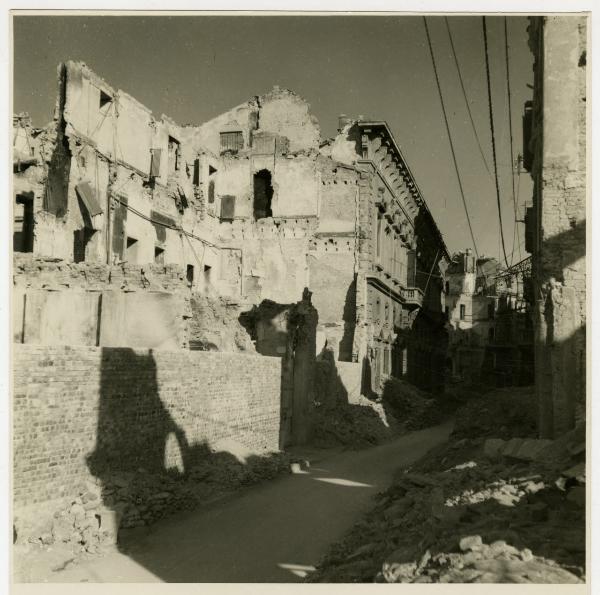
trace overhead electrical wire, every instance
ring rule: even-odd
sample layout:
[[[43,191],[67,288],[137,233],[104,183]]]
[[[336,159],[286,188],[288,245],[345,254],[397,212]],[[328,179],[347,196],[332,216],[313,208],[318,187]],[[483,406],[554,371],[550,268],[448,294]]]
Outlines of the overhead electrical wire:
[[[507,17],[504,17],[504,33],[505,51],[506,73],[507,86],[508,106],[509,129],[510,145],[510,152],[512,195],[514,207],[514,216],[513,246],[512,248],[514,253],[515,235],[519,246],[519,254],[520,252],[520,237],[517,230],[518,208],[518,202],[516,197],[515,186],[514,160],[512,122],[511,96],[510,77],[509,47],[508,42],[508,30]],[[512,264],[512,257],[511,259],[511,266]]]
[[[429,30],[426,18],[424,15],[423,20],[429,49],[439,96],[441,104],[445,125],[450,146],[453,162],[457,178],[460,192],[470,233],[477,261],[479,260],[479,255],[465,197],[453,143],[446,110],[440,83],[434,54]]]
[[[509,266],[506,251],[503,228],[498,174],[496,150],[493,110],[491,88],[490,72],[487,35],[486,17],[483,15],[482,20],[485,54],[486,76],[488,95],[488,101],[490,125],[492,147],[494,168],[494,174],[497,202],[500,230],[500,235],[505,262],[507,267]]]
[[[452,53],[458,74],[461,88],[471,125],[479,150],[482,160],[489,175],[492,177],[492,174],[486,159],[479,136],[477,131],[465,88],[461,70],[456,52],[448,18],[444,17],[449,38]]]

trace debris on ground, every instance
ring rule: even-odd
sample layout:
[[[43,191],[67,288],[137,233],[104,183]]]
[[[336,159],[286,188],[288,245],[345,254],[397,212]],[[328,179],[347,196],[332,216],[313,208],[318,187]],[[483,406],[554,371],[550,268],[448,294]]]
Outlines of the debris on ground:
[[[585,433],[582,426],[554,441],[537,440],[530,423],[535,413],[530,405],[531,389],[501,389],[484,395],[477,403],[470,402],[456,412],[456,426],[449,442],[433,450],[409,469],[399,471],[391,487],[377,496],[376,505],[343,540],[334,546],[307,580],[311,582],[391,582],[424,583],[455,582],[581,583],[585,581]],[[519,419],[514,421],[514,411],[518,411]],[[515,433],[511,435],[511,422]]]
[[[160,519],[178,512],[195,508],[247,486],[290,472],[290,458],[287,454],[279,452],[264,457],[252,456],[244,464],[226,453],[217,453],[199,462],[186,474],[160,473],[151,473],[141,468],[136,470],[112,473],[101,480],[97,478],[83,482],[74,488],[74,496],[54,502],[54,513],[48,515],[48,521],[33,527],[29,518],[16,516],[14,520],[14,537],[17,545],[28,545],[30,555],[35,548],[46,549],[50,546],[66,546],[77,555],[98,554],[116,544],[120,530],[151,525]]]

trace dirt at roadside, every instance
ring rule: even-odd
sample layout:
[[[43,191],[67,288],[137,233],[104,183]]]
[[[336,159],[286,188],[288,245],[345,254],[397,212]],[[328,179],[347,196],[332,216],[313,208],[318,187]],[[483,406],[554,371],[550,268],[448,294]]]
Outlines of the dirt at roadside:
[[[448,443],[437,448],[407,470],[400,471],[390,489],[378,495],[375,506],[342,541],[334,546],[307,580],[311,582],[403,582],[407,583],[470,582],[574,583],[585,581],[585,433],[582,427],[553,442],[535,440],[533,389],[504,389],[495,391],[468,403],[457,411],[454,431]]]

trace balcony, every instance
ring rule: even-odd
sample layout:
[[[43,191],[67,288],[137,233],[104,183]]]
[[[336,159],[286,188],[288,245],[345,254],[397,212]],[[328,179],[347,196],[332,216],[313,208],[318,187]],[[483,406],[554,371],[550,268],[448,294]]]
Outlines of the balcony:
[[[424,295],[421,289],[414,287],[410,288],[406,288],[402,290],[402,295],[404,299],[407,306],[411,306],[421,308],[423,304]]]

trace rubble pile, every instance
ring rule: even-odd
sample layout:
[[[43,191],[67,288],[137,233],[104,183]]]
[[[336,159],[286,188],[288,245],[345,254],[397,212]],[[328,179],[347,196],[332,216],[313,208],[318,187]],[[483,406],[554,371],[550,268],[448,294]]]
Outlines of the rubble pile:
[[[387,414],[381,404],[370,400],[365,397],[361,397],[358,404],[341,403],[335,408],[324,406],[316,406],[312,408],[312,441],[315,446],[322,448],[341,445],[353,448],[363,448],[367,446],[383,443],[398,434],[399,430],[397,421],[391,415]]]
[[[438,401],[412,384],[395,378],[391,378],[386,381],[383,392],[382,399],[385,409],[391,413],[407,430],[412,431],[432,426],[442,421],[444,412],[440,407]]]
[[[343,541],[335,545],[308,580],[312,582],[403,582],[407,583],[480,582],[578,583],[585,581],[585,431],[582,426],[555,441],[537,440],[529,436],[510,437],[508,430],[501,431],[505,438],[485,438],[494,415],[499,430],[512,416],[512,412],[482,405],[488,401],[486,397],[479,402],[479,412],[488,409],[476,423],[485,436],[463,437],[467,425],[462,417],[473,409],[472,404],[457,413],[457,430],[446,444],[429,454],[410,468],[399,472],[390,488],[377,496],[376,505],[353,529]],[[524,420],[515,432],[528,432],[528,421]],[[526,391],[516,390],[515,401],[526,397]],[[516,409],[526,413],[527,406]]]
[[[160,519],[180,511],[191,509],[215,499],[229,492],[290,471],[290,459],[285,453],[275,453],[267,457],[250,457],[244,464],[231,456],[221,456],[217,454],[192,468],[187,475],[167,473],[149,473],[141,468],[136,471],[116,473],[103,478],[84,482],[74,490],[75,497],[66,498],[56,504],[53,516],[33,530],[27,520],[16,517],[14,530],[17,543],[28,542],[35,545],[67,544],[76,552],[98,553],[103,546],[116,544],[119,530],[151,525]]]

